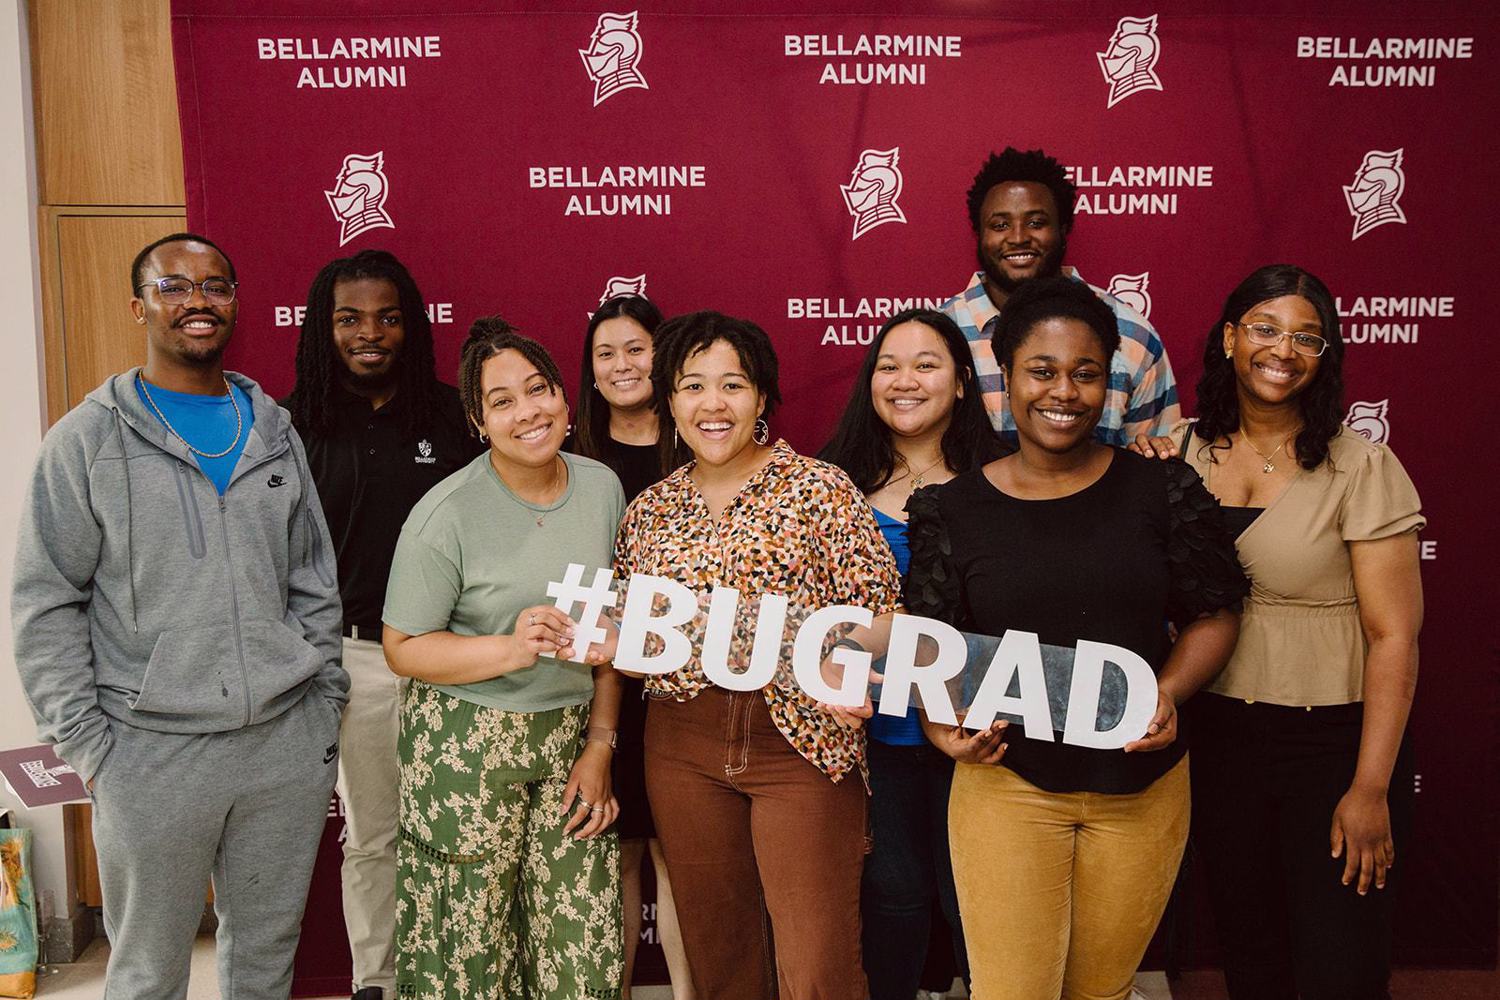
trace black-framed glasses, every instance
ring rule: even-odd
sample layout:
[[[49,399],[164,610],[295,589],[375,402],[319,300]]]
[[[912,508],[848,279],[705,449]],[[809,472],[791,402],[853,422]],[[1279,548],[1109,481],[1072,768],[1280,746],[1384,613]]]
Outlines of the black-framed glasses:
[[[155,279],[137,286],[136,290],[152,286],[157,288],[159,296],[164,303],[177,305],[186,303],[191,299],[195,288],[201,290],[205,299],[212,305],[223,306],[230,304],[235,300],[238,282],[218,277],[212,277],[200,282],[194,282],[185,277],[169,276]]]
[[[1283,338],[1290,337],[1294,352],[1307,356],[1318,357],[1327,349],[1328,341],[1321,336],[1305,332],[1286,331],[1267,323],[1242,324],[1236,324],[1245,331],[1250,342],[1262,346],[1276,346]]]

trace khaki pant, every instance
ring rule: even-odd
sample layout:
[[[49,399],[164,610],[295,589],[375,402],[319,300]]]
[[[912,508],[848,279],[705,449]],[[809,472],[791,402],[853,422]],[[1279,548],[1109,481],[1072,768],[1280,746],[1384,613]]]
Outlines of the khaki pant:
[[[1134,974],[1163,912],[1180,865],[1190,821],[1188,765],[1186,759],[1138,794],[1054,793],[1036,788],[1003,765],[957,765],[948,810],[953,867],[971,968],[973,1000],[1123,1000],[1131,991]]]
[[[340,756],[336,789],[346,813],[341,875],[343,910],[353,964],[353,990],[378,986],[388,999],[395,996],[395,895],[399,786],[397,751],[401,679],[389,670],[379,642],[344,638],[342,660],[351,680],[350,698],[342,719],[340,738],[344,751]]]

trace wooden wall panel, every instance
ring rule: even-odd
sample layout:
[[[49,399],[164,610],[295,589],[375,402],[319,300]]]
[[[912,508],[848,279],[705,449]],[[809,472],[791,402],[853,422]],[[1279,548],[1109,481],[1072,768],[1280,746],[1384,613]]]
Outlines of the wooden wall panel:
[[[48,297],[46,329],[49,379],[48,410],[53,423],[111,374],[145,362],[144,329],[135,323],[129,309],[129,265],[140,248],[155,239],[186,227],[183,215],[72,214],[56,209],[44,211],[43,230],[51,229],[45,250],[52,250],[56,256],[43,258],[44,284]]]
[[[51,205],[183,205],[185,201],[181,145],[171,49],[169,0],[31,0],[29,11],[40,202]]]

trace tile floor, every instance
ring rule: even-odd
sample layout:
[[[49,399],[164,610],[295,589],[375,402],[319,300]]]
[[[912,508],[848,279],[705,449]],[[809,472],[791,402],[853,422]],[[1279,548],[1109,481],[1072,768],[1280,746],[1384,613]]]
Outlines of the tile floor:
[[[1397,1000],[1493,1000],[1500,996],[1500,972],[1473,970],[1399,970],[1393,978],[1392,993]],[[101,994],[105,965],[109,952],[109,945],[101,939],[91,944],[77,964],[53,966],[39,977],[37,996],[43,1000],[95,1000]],[[1160,972],[1141,973],[1136,984],[1139,1000],[1225,1000],[1222,977],[1215,971],[1192,971],[1170,986]],[[213,1000],[217,995],[213,937],[204,935],[195,946],[188,1000]],[[671,1000],[669,987],[641,987],[633,990],[633,1000]],[[948,995],[955,998],[964,996],[961,988]]]

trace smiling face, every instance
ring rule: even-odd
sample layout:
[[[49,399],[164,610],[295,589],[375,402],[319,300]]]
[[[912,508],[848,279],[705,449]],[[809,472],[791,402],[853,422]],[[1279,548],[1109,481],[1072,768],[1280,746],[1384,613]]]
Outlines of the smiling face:
[[[979,212],[978,258],[992,289],[1007,296],[1027,280],[1057,274],[1062,266],[1066,243],[1054,197],[1048,186],[1035,182],[1009,181],[994,185],[986,195]]]
[[[148,284],[137,289],[130,306],[138,322],[143,322],[147,329],[148,363],[165,362],[197,368],[217,364],[232,335],[239,304],[237,300],[225,305],[212,305],[204,297],[201,288],[195,287],[187,302],[179,304],[163,303],[156,285]],[[230,268],[224,257],[212,247],[193,241],[175,241],[155,248],[144,262],[142,281],[150,284],[163,277],[181,277],[199,283],[213,277],[230,280]]]
[[[1323,336],[1324,331],[1317,311],[1311,302],[1299,295],[1287,295],[1259,303],[1240,318],[1239,325],[1226,323],[1223,329],[1224,350],[1231,355],[1240,392],[1267,405],[1278,405],[1292,401],[1312,383],[1322,359],[1294,352],[1291,337],[1283,337],[1273,347],[1256,344],[1249,339],[1245,327],[1254,324],[1266,324],[1290,333],[1308,333]]]
[[[1009,404],[1021,441],[1053,453],[1064,453],[1088,443],[1101,416],[1106,394],[1109,358],[1096,333],[1085,321],[1069,317],[1053,317],[1035,324],[1016,348],[1012,366],[1004,372]]]
[[[404,326],[398,290],[392,281],[378,277],[338,281],[333,288],[333,336],[335,352],[347,371],[347,379],[356,389],[388,385],[394,378],[404,339]]]
[[[706,347],[689,356],[674,379],[670,407],[679,435],[701,465],[720,466],[729,464],[755,445],[752,438],[755,423],[765,408],[765,401],[746,372],[746,366],[733,346],[727,340],[715,340]]]
[[[940,434],[946,430],[952,418],[955,402],[964,395],[958,369],[943,338],[932,328],[921,322],[910,321],[892,328],[882,340],[871,380],[872,403],[877,416],[895,435],[917,437],[935,430]]]
[[[499,462],[532,468],[543,467],[554,460],[567,433],[567,402],[560,388],[550,385],[540,371],[519,350],[505,349],[485,360],[480,371],[481,404],[483,409],[482,429],[488,436],[493,457]]]
[[[591,358],[594,381],[607,403],[614,409],[633,410],[649,405],[653,399],[650,379],[653,351],[651,335],[634,318],[619,316],[601,322],[594,331]]]

